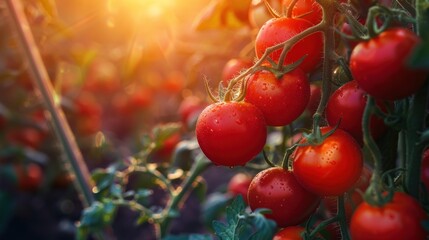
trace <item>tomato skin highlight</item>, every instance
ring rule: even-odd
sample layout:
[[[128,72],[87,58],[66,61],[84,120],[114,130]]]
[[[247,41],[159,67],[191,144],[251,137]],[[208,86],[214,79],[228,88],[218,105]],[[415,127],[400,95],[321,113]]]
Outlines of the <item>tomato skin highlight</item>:
[[[426,239],[427,232],[425,232],[421,223],[426,217],[424,212],[417,201],[407,194],[400,192],[395,192],[392,202],[390,202],[380,207],[372,206],[365,202],[359,205],[352,217],[350,227],[351,238],[354,240],[369,240],[373,239],[382,240],[396,240],[411,239],[415,240]]]
[[[250,77],[247,84],[247,89],[245,101],[255,104],[263,113],[268,126],[281,126],[288,125],[302,114],[306,108],[310,97],[310,85],[304,72],[299,69],[295,69],[294,71],[284,74],[281,79],[276,79],[275,75],[268,71],[261,71],[257,72]]]
[[[367,100],[366,93],[358,84],[356,81],[349,81],[338,89],[330,96],[326,109],[326,118],[330,126],[334,126],[340,123],[338,127],[350,133],[361,145],[363,142],[362,120]],[[384,123],[383,119],[373,115],[370,120],[370,131],[373,138],[378,138],[388,129]],[[378,107],[382,109],[384,108],[382,103],[377,102]]]
[[[303,19],[280,17],[282,18],[273,18],[266,22],[260,29],[255,40],[255,49],[257,58],[261,58],[267,48],[277,45],[293,37],[303,31],[311,27],[313,25],[308,21]],[[295,62],[302,58],[305,55],[307,55],[299,67],[306,72],[310,72],[316,69],[321,61],[322,57],[323,43],[322,33],[314,33],[298,41],[290,50],[287,54],[283,65],[287,65]],[[269,55],[275,62],[278,62],[282,51],[282,49],[278,49]]]
[[[321,196],[339,196],[351,188],[359,178],[361,174],[363,166],[363,159],[361,150],[359,144],[355,141],[353,137],[346,132],[340,129],[336,129],[334,133],[329,136],[321,143],[317,145],[298,146],[292,155],[293,172],[297,179],[307,190],[312,192]],[[322,135],[333,129],[330,127],[321,127]],[[307,143],[306,138],[299,143]]]
[[[203,110],[198,119],[196,125],[196,137],[202,151],[214,164],[226,166],[240,166],[244,165],[262,151],[266,141],[267,130],[264,117],[261,111],[255,106],[249,103],[243,102],[237,102],[231,101],[229,102],[219,102],[210,105]]]
[[[410,56],[414,48],[420,41],[419,37],[411,31],[405,28],[393,28],[385,31],[371,40],[359,43],[353,50],[350,59],[350,69],[354,78],[362,88],[364,90],[376,98],[386,100],[398,100],[410,96],[423,86],[428,74],[425,70],[410,69],[407,65],[407,60]]]
[[[299,224],[304,221],[315,211],[318,206],[320,201],[320,197],[308,191],[301,186],[290,171],[288,171],[280,167],[272,167],[259,172],[253,179],[249,187],[248,196],[248,202],[251,209],[264,208],[271,209],[273,213],[265,214],[266,217],[275,221],[279,227],[285,227]]]

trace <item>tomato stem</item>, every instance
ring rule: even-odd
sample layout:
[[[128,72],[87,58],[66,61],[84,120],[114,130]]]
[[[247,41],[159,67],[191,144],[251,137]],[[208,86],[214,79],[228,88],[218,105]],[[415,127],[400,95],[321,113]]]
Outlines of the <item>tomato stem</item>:
[[[343,240],[349,240],[350,238],[348,230],[348,224],[346,218],[345,206],[344,199],[344,195],[340,195],[342,196],[338,196],[337,201],[337,214],[340,227],[341,235]]]
[[[176,210],[182,202],[184,198],[189,192],[192,188],[194,184],[196,179],[210,166],[211,166],[211,162],[202,154],[198,155],[195,161],[187,175],[187,177],[182,183],[179,187],[177,187],[174,193],[169,200],[165,208],[161,214],[164,218],[159,225],[158,233],[161,238],[165,237],[168,231],[169,226],[172,219],[171,212]]]

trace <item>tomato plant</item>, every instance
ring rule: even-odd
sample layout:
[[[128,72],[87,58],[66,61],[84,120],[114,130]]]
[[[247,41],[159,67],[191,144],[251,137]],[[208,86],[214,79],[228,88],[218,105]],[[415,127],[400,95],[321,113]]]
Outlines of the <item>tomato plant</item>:
[[[337,196],[342,194],[351,188],[360,177],[363,166],[363,159],[360,147],[356,141],[346,132],[340,129],[336,129],[333,133],[329,135],[319,144],[298,146],[293,154],[292,159],[293,172],[297,179],[305,188],[314,193],[323,196]],[[321,128],[322,133],[326,133],[333,129],[329,127]],[[304,139],[299,143],[304,144],[308,141]]]
[[[320,197],[308,191],[302,187],[291,172],[280,167],[273,167],[260,172],[254,177],[249,187],[248,194],[248,200],[250,208],[254,210],[258,208],[266,208],[271,210],[271,213],[266,214],[267,218],[275,220],[280,227],[292,226],[304,222],[316,209],[320,201]]]
[[[310,95],[310,86],[307,78],[303,71],[299,69],[295,69],[294,71],[284,74],[279,80],[272,72],[266,71],[256,72],[255,74],[251,75],[248,81],[245,101],[253,104],[261,110],[268,126],[279,126],[288,125],[302,114],[308,103]],[[289,103],[294,102],[294,104]]]
[[[255,106],[249,103],[243,102],[222,102],[211,104],[203,110],[198,119],[196,125],[196,136],[201,149],[208,158],[217,165],[230,166],[240,166],[245,164],[262,151],[266,141],[266,125],[264,117],[261,111]]]

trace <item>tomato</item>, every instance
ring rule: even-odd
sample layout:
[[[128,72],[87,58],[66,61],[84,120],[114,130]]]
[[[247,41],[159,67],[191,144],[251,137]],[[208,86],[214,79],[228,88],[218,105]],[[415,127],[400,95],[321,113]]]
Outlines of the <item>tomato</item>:
[[[35,128],[29,127],[19,127],[21,128],[15,127],[17,128],[12,128],[7,131],[6,134],[6,138],[10,143],[22,146],[28,147],[34,149],[38,149],[46,138],[46,134],[43,132]]]
[[[153,158],[157,161],[169,161],[175,149],[176,145],[180,142],[181,138],[181,134],[179,133],[175,133],[170,136],[164,141],[160,147],[153,152]]]
[[[385,240],[414,239],[412,240],[426,239],[426,233],[422,225],[422,221],[426,219],[425,213],[417,201],[407,194],[400,192],[395,192],[394,196],[392,201],[380,207],[373,206],[365,202],[359,205],[352,217],[350,227],[351,239],[356,240],[364,239],[367,240],[373,239],[382,240],[387,239]]]
[[[301,235],[305,230],[305,228],[301,226],[291,226],[284,228],[278,232],[276,234],[273,238],[273,240],[301,240],[303,239]]]
[[[240,72],[245,70],[253,66],[253,62],[247,59],[235,58],[228,60],[222,70],[222,74],[221,78],[222,82],[225,87],[228,86],[228,82],[233,78],[240,74]]]
[[[409,96],[413,94],[422,87],[426,79],[428,72],[424,70],[413,69],[407,66],[407,59],[412,53],[414,48],[419,44],[421,40],[416,34],[409,30],[404,28],[393,28],[387,30],[369,41],[359,43],[352,52],[350,59],[350,69],[354,78],[362,88],[365,91],[376,98],[387,100],[398,100]]]
[[[274,74],[268,71],[259,71],[249,77],[245,101],[253,104],[259,108],[263,112],[267,125],[272,126],[283,126],[289,124],[301,115],[307,106],[310,95],[310,85],[304,72],[299,69],[296,69],[291,72],[284,74],[281,79],[277,79]]]
[[[214,164],[226,166],[239,166],[244,165],[262,151],[265,144],[267,131],[264,117],[261,111],[255,106],[246,102],[239,102],[232,101],[228,102],[219,102],[210,105],[203,110],[198,119],[196,125],[196,137],[202,151]]]
[[[334,126],[340,123],[339,127],[352,135],[359,143],[363,144],[363,136],[362,123],[363,115],[367,101],[366,96],[366,92],[360,87],[356,81],[350,81],[339,88],[331,95],[328,101],[326,109],[326,118],[329,125]],[[370,120],[370,131],[373,138],[377,138],[386,132],[387,128],[383,120],[377,116],[373,115]],[[379,108],[385,110],[384,104],[378,101],[377,104]]]
[[[80,94],[74,101],[74,113],[75,121],[73,121],[73,125],[78,132],[78,133],[86,136],[91,135],[95,133],[101,129],[101,120],[102,108],[93,95],[89,94]]]
[[[423,183],[425,187],[428,194],[429,194],[429,148],[428,148],[424,150],[422,158],[421,167],[421,180]]]
[[[271,210],[272,212],[266,215],[266,217],[275,221],[279,227],[285,227],[299,224],[306,220],[316,209],[318,206],[321,198],[315,194],[308,191],[302,187],[291,172],[280,167],[272,167],[259,172],[253,179],[249,187],[248,196],[249,205],[252,210],[260,208],[266,208]]]
[[[249,174],[241,173],[237,173],[230,179],[226,190],[234,196],[241,195],[246,203],[248,202],[247,199],[248,188],[249,188],[252,178]]]
[[[6,117],[2,115],[1,114],[0,112],[0,130],[3,130],[5,128],[7,121],[6,122]]]
[[[316,112],[321,99],[321,88],[319,84],[315,83],[311,83],[310,86],[310,97],[308,103],[306,107],[306,110],[312,115]]]
[[[18,181],[18,186],[20,190],[25,191],[33,191],[37,190],[40,186],[42,182],[43,174],[42,168],[38,165],[34,163],[30,163],[26,165],[15,165],[15,171]]]
[[[199,97],[195,96],[188,96],[182,100],[179,106],[178,112],[182,123],[186,128],[191,129],[195,126],[195,123],[199,115],[203,110],[206,106],[206,105]]]
[[[304,19],[314,24],[318,24],[322,19],[323,14],[321,6],[314,0],[299,0],[301,1],[297,1],[293,8],[292,13],[292,17],[295,18],[299,18]],[[288,8],[292,1],[293,0],[283,0],[283,5]]]
[[[315,145],[298,146],[292,155],[293,172],[299,182],[308,190],[316,194],[323,196],[337,196],[342,194],[351,188],[360,177],[363,166],[363,162],[362,153],[359,144],[355,141],[353,137],[346,132],[340,129],[336,129],[334,133],[324,139],[322,143]],[[333,129],[330,126],[321,128],[322,135]],[[304,138],[300,143],[304,144],[308,141]]]
[[[257,35],[255,41],[255,47],[256,55],[259,59],[265,53],[266,49],[286,41],[296,35],[312,26],[312,24],[306,20],[282,17],[280,18],[274,18],[268,21],[262,26]],[[306,72],[310,72],[317,68],[322,59],[323,39],[321,33],[314,33],[298,41],[290,50],[287,54],[283,65],[287,65],[297,61],[305,55],[307,55],[303,62],[298,66]],[[273,52],[269,56],[276,62],[278,62],[282,51],[282,48]]]

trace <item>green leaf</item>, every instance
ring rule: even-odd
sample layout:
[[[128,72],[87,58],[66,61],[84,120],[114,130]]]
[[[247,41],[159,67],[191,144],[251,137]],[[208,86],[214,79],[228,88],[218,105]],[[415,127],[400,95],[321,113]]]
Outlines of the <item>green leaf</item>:
[[[149,199],[148,199],[153,193],[153,191],[149,189],[138,189],[134,196],[134,200],[138,203],[143,205],[147,204]]]
[[[246,205],[241,195],[238,195],[231,204],[231,205],[226,208],[227,224],[219,221],[213,221],[213,227],[217,236],[222,240],[243,240],[247,239],[252,240],[271,240],[275,233],[277,227],[275,222],[271,220],[266,219],[263,213],[266,209],[258,209],[250,214],[246,212]]]
[[[252,219],[252,225],[255,226],[258,231],[254,232],[256,233],[249,238],[252,240],[262,240],[266,239],[267,240],[271,240],[273,237],[276,231],[277,226],[275,222],[266,218],[265,217],[261,212],[257,211],[252,214],[251,213]]]
[[[113,196],[111,197],[118,198],[122,198],[122,186],[118,184],[113,184],[111,185],[110,186],[110,194]]]
[[[215,192],[207,196],[207,200],[203,203],[203,210],[204,214],[203,216],[203,220],[206,225],[209,225],[223,213],[224,213],[227,206],[231,201],[231,196],[219,192]]]
[[[169,235],[162,239],[165,240],[212,240],[213,238],[213,237],[209,235],[197,234],[183,235],[185,234],[181,235]]]
[[[240,215],[244,212],[246,207],[244,201],[240,195],[234,199],[230,206],[229,205],[226,209],[227,222],[226,224],[219,221],[213,221],[213,227],[217,236],[222,240],[241,240],[240,235],[245,231],[244,221],[241,221]]]
[[[102,192],[110,187],[113,183],[115,176],[115,172],[107,169],[95,169],[92,174],[92,178],[96,184],[97,188],[96,194]]]
[[[86,228],[92,231],[99,230],[108,225],[113,221],[116,212],[117,206],[110,200],[104,200],[104,202],[100,202],[96,201],[89,207],[84,210],[82,218],[80,222],[80,227]]]

